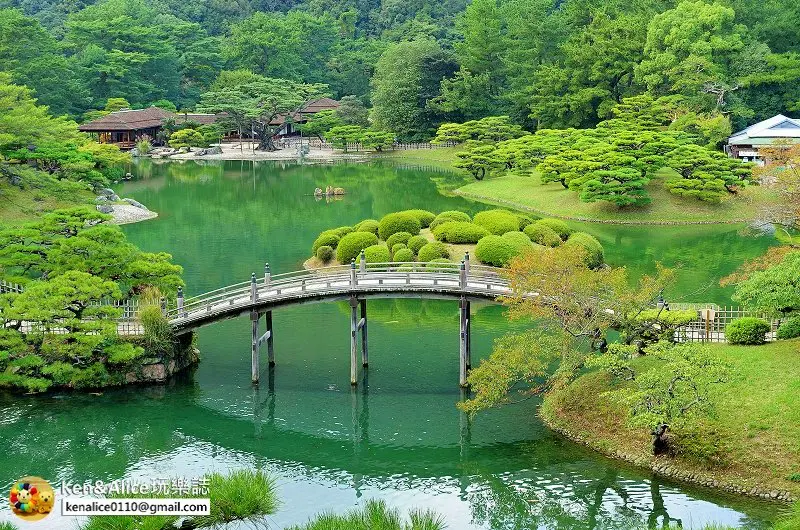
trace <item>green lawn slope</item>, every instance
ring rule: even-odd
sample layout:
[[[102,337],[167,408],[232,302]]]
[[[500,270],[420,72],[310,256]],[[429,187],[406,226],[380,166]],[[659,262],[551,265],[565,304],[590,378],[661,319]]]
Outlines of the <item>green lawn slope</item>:
[[[650,435],[641,429],[632,429],[626,425],[625,411],[602,395],[616,385],[607,373],[593,372],[587,373],[565,388],[548,395],[544,401],[540,413],[545,422],[554,429],[601,452],[695,482],[709,484],[733,491],[772,496],[776,492],[786,492],[796,500],[800,497],[800,340],[774,342],[763,346],[711,345],[715,353],[728,362],[733,369],[732,381],[717,386],[711,396],[715,412],[701,424],[705,440],[697,443],[706,446],[713,439],[715,448],[712,454],[690,454],[656,458],[651,455]],[[641,358],[640,369],[645,369],[650,358]]]

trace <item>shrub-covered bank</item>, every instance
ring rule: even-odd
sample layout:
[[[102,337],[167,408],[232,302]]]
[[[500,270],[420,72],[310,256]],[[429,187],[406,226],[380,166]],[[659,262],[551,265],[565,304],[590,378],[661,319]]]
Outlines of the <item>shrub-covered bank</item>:
[[[582,443],[609,456],[622,459],[669,477],[742,494],[776,500],[795,500],[800,498],[800,410],[796,405],[800,380],[800,342],[794,340],[758,346],[712,345],[714,353],[730,365],[734,374],[730,382],[715,389],[710,397],[715,412],[691,430],[672,434],[680,437],[681,454],[656,457],[649,451],[650,441],[646,431],[628,426],[624,407],[603,394],[620,387],[607,373],[589,372],[570,384],[547,395],[540,410],[540,416],[550,428],[577,442]],[[638,361],[643,369],[651,360],[645,357]]]
[[[604,263],[604,250],[595,238],[588,234],[574,231],[563,221],[556,219],[535,219],[508,210],[496,209],[479,212],[472,218],[462,211],[445,211],[437,214],[419,209],[389,213],[379,220],[367,219],[353,225],[324,230],[311,245],[312,257],[304,263],[307,268],[317,268],[334,265],[348,264],[363,252],[367,263],[395,262],[440,262],[461,259],[469,251],[471,260],[497,267],[506,267],[517,255],[538,250],[542,251],[562,245],[584,248],[587,262],[591,267],[598,267]]]

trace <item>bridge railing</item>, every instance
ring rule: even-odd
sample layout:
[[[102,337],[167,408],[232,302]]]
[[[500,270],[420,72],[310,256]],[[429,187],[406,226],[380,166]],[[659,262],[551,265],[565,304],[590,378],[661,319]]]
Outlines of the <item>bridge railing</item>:
[[[280,300],[292,296],[301,297],[308,292],[323,294],[332,291],[358,290],[362,288],[374,289],[378,286],[397,286],[408,285],[442,287],[450,290],[461,287],[466,289],[468,283],[473,282],[473,290],[492,292],[492,284],[500,282],[502,269],[481,265],[473,265],[457,263],[392,262],[388,263],[362,263],[355,265],[340,265],[318,269],[294,271],[270,276],[268,271],[262,276],[253,276],[250,281],[242,282],[185,299],[179,297],[177,305],[169,308],[166,315],[171,319],[185,318],[200,311],[205,313],[215,310],[224,310],[226,306],[238,306],[271,299]],[[474,282],[486,283],[486,287],[475,287]]]

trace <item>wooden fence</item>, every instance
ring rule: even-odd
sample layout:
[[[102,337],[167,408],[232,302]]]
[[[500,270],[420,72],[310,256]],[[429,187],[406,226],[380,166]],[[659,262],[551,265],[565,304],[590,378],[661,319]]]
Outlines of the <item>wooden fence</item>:
[[[286,148],[296,148],[301,144],[315,149],[330,150],[338,149],[344,151],[344,148],[338,147],[335,148],[332,144],[318,138],[306,138],[293,137],[281,139],[277,142],[279,146]],[[456,145],[454,142],[448,142],[441,144],[435,144],[428,142],[395,142],[389,150],[433,149],[449,147]],[[359,143],[347,143],[347,152],[356,152],[365,151],[364,147]],[[366,151],[372,151],[368,149]]]
[[[767,315],[746,310],[740,307],[719,306],[715,304],[670,303],[669,306],[671,310],[697,310],[697,319],[682,327],[674,334],[677,342],[725,342],[725,328],[733,320],[744,317],[755,317],[763,319],[770,324],[770,330],[766,335],[766,341],[776,341],[776,332],[782,321],[778,318],[773,318]]]

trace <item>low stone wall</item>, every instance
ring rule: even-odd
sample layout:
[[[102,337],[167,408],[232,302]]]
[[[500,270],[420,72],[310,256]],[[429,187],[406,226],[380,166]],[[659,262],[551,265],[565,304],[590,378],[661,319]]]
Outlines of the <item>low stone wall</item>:
[[[540,412],[539,416],[548,428],[570,440],[610,457],[624,461],[642,468],[646,468],[659,475],[670,478],[707,487],[742,495],[783,502],[794,502],[799,499],[790,492],[786,491],[765,489],[757,486],[749,486],[716,477],[712,472],[683,468],[680,463],[666,457],[645,456],[628,454],[621,451],[612,451],[604,447],[601,443],[587,439],[581,434],[573,432],[565,427],[556,424]]]
[[[164,383],[172,376],[198,363],[200,359],[199,350],[195,347],[192,333],[181,337],[180,343],[176,347],[175,355],[170,360],[154,358],[144,362],[134,370],[125,373],[125,384],[143,384]]]

